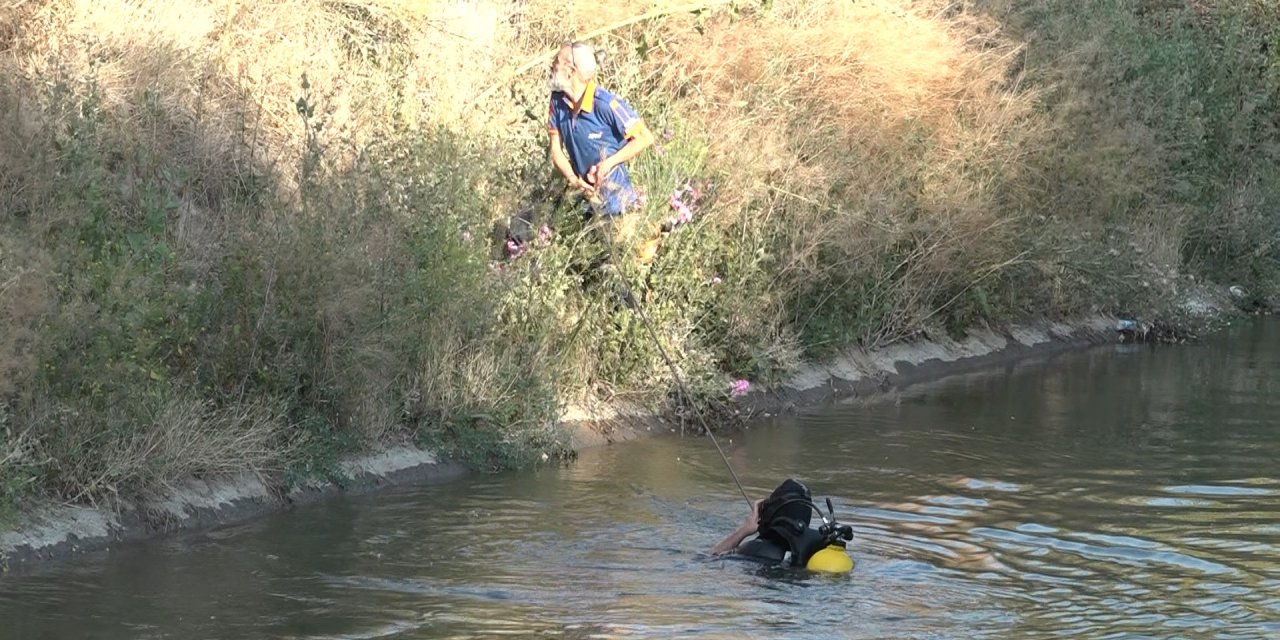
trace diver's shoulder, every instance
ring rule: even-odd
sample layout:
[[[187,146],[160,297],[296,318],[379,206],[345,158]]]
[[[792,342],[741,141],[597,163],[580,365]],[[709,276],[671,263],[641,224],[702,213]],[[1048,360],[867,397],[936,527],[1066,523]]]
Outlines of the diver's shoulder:
[[[785,547],[767,539],[757,537],[739,544],[735,551],[737,555],[745,556],[749,558],[773,562],[783,561],[787,552]]]

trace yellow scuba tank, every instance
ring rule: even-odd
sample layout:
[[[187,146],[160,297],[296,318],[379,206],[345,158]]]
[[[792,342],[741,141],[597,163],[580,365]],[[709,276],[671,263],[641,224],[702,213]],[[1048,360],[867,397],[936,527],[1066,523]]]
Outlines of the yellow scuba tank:
[[[762,523],[758,528],[759,539],[772,547],[782,547],[781,559],[788,565],[795,567],[803,566],[808,570],[837,574],[850,572],[855,564],[846,549],[846,542],[853,539],[852,526],[837,523],[831,498],[826,498],[827,514],[823,513],[811,500],[808,488],[798,481],[789,478],[765,500],[760,503],[756,520]],[[810,515],[814,510],[822,517],[823,523],[817,530],[809,528]]]
[[[843,547],[835,544],[831,544],[813,554],[806,563],[806,568],[813,571],[832,573],[843,573],[850,572],[853,568],[854,564],[852,559]]]

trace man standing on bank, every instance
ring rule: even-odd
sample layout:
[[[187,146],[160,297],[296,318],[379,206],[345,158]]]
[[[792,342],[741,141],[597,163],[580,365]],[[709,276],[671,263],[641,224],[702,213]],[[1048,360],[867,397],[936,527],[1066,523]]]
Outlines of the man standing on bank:
[[[591,46],[576,41],[562,46],[552,64],[549,80],[551,90],[549,117],[550,157],[554,165],[569,184],[577,188],[590,203],[591,214],[601,219],[592,221],[608,225],[611,239],[616,239],[621,232],[619,224],[627,211],[638,204],[638,194],[631,180],[626,164],[652,144],[655,138],[641,118],[625,100],[596,84],[596,58]]]

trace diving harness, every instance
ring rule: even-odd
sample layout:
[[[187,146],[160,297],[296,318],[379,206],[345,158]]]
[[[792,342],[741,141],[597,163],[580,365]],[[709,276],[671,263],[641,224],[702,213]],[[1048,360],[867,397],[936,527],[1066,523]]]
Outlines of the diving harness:
[[[853,538],[852,526],[837,522],[831,498],[825,498],[827,510],[826,514],[809,498],[806,489],[801,493],[772,497],[760,505],[758,537],[756,542],[757,555],[772,557],[792,566],[802,566],[813,571],[832,573],[844,573],[852,570],[853,563],[845,544]],[[809,511],[816,512],[824,523],[816,530],[809,528]],[[803,506],[805,510],[801,512],[793,507],[787,512],[790,505]],[[761,546],[771,547],[762,550]]]

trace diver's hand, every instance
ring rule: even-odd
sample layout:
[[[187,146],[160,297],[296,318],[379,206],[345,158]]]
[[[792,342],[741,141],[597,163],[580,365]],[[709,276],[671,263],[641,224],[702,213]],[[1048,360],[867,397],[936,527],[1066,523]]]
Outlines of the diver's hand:
[[[755,531],[758,527],[759,512],[763,499],[759,499],[752,502],[751,512],[744,521],[740,528],[743,530]]]
[[[732,552],[745,539],[756,533],[758,524],[759,511],[762,500],[755,500],[751,506],[751,512],[741,525],[712,548],[710,553],[717,555]]]

